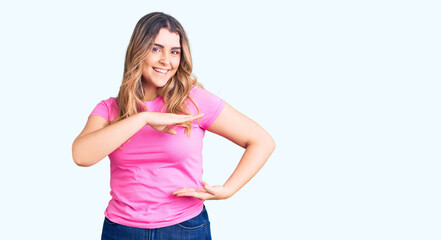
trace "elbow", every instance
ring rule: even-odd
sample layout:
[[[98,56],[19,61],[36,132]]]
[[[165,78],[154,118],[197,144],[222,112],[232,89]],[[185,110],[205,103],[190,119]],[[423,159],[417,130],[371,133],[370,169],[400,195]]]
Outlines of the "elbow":
[[[87,167],[90,166],[85,164],[77,157],[73,157],[74,163],[78,166],[83,167]]]
[[[260,146],[266,149],[270,153],[268,154],[272,154],[276,147],[276,145],[275,141],[272,137],[272,136],[267,133],[266,133],[247,142],[246,143],[244,146],[244,148],[246,148],[250,145],[254,145],[255,144]]]
[[[267,133],[265,135],[259,138],[260,142],[261,142],[261,146],[264,146],[270,154],[272,154],[276,147],[276,145],[275,141],[272,137],[272,136]]]
[[[91,164],[86,163],[88,162],[81,160],[83,159],[79,157],[73,153],[73,159],[76,165],[82,167],[89,167],[93,165]]]
[[[88,167],[91,165],[86,164],[84,160],[83,162],[83,157],[81,156],[80,151],[79,151],[75,140],[73,144],[72,145],[72,157],[74,162],[77,166],[84,167]]]
[[[276,144],[274,139],[269,135],[268,136],[267,144],[270,149],[270,152],[273,153],[276,147]]]
[[[74,161],[74,163],[78,166],[83,167],[87,167],[83,162],[78,154],[75,150],[72,150],[72,157]]]

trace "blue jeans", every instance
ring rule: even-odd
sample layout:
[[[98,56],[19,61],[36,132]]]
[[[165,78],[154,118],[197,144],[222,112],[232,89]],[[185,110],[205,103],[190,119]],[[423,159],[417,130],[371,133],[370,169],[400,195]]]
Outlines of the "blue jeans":
[[[211,240],[211,235],[210,224],[207,211],[206,211],[205,204],[202,211],[198,216],[183,222],[171,226],[153,229],[139,228],[122,225],[114,222],[105,217],[102,231],[101,240],[185,240]]]

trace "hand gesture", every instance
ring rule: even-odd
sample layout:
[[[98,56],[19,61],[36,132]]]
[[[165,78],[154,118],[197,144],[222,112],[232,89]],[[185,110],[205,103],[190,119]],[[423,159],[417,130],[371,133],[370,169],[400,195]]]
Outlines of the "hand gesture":
[[[183,126],[182,122],[183,123],[201,118],[202,116],[203,118],[203,114],[191,115],[187,115],[168,113],[150,112],[146,112],[147,116],[147,124],[149,125],[156,130],[174,135],[177,132],[173,129],[168,127],[173,125],[176,126]]]
[[[204,188],[202,189],[183,188],[175,191],[171,194],[178,196],[177,197],[187,196],[185,197],[192,197],[197,198],[201,200],[218,200],[230,198],[231,194],[229,189],[223,186],[215,185],[217,186],[212,186],[208,185],[205,181],[203,184]]]

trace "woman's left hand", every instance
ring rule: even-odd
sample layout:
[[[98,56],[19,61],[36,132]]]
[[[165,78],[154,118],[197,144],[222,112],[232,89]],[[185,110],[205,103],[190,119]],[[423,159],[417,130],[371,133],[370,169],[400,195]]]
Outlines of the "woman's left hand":
[[[192,197],[197,198],[201,200],[217,200],[226,199],[232,196],[228,188],[219,185],[213,186],[208,185],[206,182],[203,182],[204,189],[183,188],[173,192],[173,195],[175,195],[178,197],[186,196],[187,197]]]

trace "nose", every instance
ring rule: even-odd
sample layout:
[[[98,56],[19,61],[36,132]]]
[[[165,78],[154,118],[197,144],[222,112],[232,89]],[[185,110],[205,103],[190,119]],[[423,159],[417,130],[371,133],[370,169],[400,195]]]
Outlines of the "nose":
[[[169,57],[167,53],[163,52],[161,55],[160,59],[160,63],[165,64],[169,64]]]

